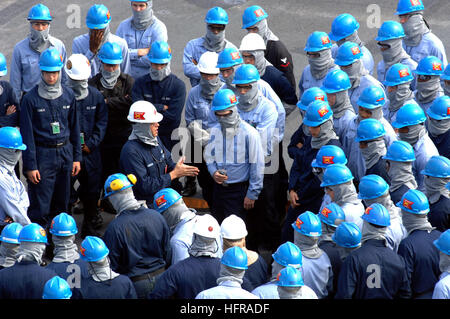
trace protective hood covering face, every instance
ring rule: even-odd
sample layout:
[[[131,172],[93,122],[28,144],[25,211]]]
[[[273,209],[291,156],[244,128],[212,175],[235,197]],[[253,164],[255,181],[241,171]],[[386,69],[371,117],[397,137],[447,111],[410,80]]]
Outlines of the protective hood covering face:
[[[15,149],[0,148],[0,164],[8,170],[8,172],[12,174],[14,171],[14,169],[20,158],[22,152],[14,150]]]
[[[132,128],[132,132],[128,138],[129,140],[133,140],[137,139],[144,143],[148,145],[154,146],[158,146],[158,142],[157,137],[153,136],[153,135],[150,128],[150,123],[133,123]]]
[[[426,129],[424,125],[422,124],[415,124],[417,125],[413,125],[409,126],[409,130],[408,133],[398,133],[400,140],[404,141],[408,143],[412,146],[414,147],[418,140],[422,138],[426,133]]]
[[[347,110],[351,110],[354,114],[354,110],[349,97],[348,94],[348,90],[344,90],[336,93],[336,101],[334,105],[330,106],[333,112],[333,118],[338,119],[342,117],[345,113]]]
[[[271,275],[271,281],[277,280],[276,279],[280,271],[285,268],[285,267],[281,265],[274,260],[273,261],[271,265],[272,272]]]
[[[436,97],[439,92],[443,92],[443,90],[440,84],[440,77],[438,76],[431,76],[431,79],[425,82],[416,81],[416,88],[417,88],[415,96],[416,97],[418,102],[421,103],[429,103],[433,101]]]
[[[255,24],[254,27],[255,25],[258,29],[258,31],[257,33],[262,37],[266,44],[269,40],[272,41],[279,41],[279,39],[275,34],[274,36],[273,32],[269,29],[267,19],[263,19]]]
[[[43,98],[48,100],[52,100],[56,99],[62,95],[63,91],[62,92],[61,79],[61,70],[59,73],[58,79],[56,83],[52,85],[48,85],[45,81],[41,72],[41,80],[38,85],[38,92],[39,96]]]
[[[363,201],[366,206],[366,207],[370,206],[375,203],[377,203],[383,205],[388,211],[389,212],[391,221],[396,218],[400,218],[399,211],[399,210],[394,204],[391,199],[389,192],[389,190],[387,190],[385,194],[379,197],[372,199],[364,199]]]
[[[217,117],[217,119],[221,127],[223,135],[224,134],[226,134],[226,136],[235,136],[237,133],[241,120],[236,106],[234,106],[228,109],[232,111],[231,115],[223,117]]]
[[[204,256],[211,257],[218,257],[217,254],[219,250],[219,246],[216,239],[214,238],[210,238],[206,237],[196,234],[194,234],[192,244],[188,251],[191,256],[196,257]]]
[[[346,42],[353,42],[357,44],[361,47],[365,45],[364,44],[359,37],[357,29],[354,33],[338,41],[337,40],[337,45],[340,46]]]
[[[360,85],[361,77],[366,75],[369,73],[368,72],[365,68],[361,60],[360,59],[356,61],[349,67],[343,69],[347,74],[349,78],[350,82],[352,86],[351,88],[355,88],[359,86]]]
[[[405,101],[412,99],[414,97],[414,93],[411,91],[410,86],[410,82],[409,82],[398,85],[396,90],[392,92],[386,91],[387,98],[389,99],[389,109],[392,113],[397,111],[404,105]]]
[[[149,27],[154,23],[153,11],[152,8],[153,2],[154,1],[151,0],[147,1],[147,8],[141,11],[136,11],[132,9],[133,17],[131,20],[131,23],[134,28],[138,30],[145,30]]]
[[[327,186],[330,187],[334,192],[334,202],[340,206],[342,206],[347,203],[351,203],[356,204],[360,203],[360,200],[358,199],[356,189],[352,181],[349,181],[349,182],[341,184],[331,186]]]
[[[323,79],[326,75],[328,73],[329,69],[335,66],[334,61],[332,58],[331,48],[317,52],[320,53],[320,57],[312,58],[313,57],[308,57],[308,59],[312,76],[317,80]]]
[[[232,268],[225,265],[221,264],[219,275],[219,277],[216,281],[218,285],[222,282],[227,281],[231,281],[238,282],[241,286],[243,282],[243,278],[245,274],[245,270],[237,269]]]
[[[107,257],[106,257],[101,260],[96,262],[89,262],[88,272],[96,282],[101,282],[111,280],[121,275],[115,272],[110,268],[110,266],[109,258]]]
[[[360,246],[352,248],[348,248],[339,246],[337,246],[337,251],[338,249],[339,255],[341,260],[344,261],[347,256],[352,252],[357,249],[361,247]]]
[[[226,78],[223,77],[221,73],[219,76],[223,82],[227,85],[227,88],[232,90],[235,94],[236,95],[238,95],[237,88],[236,90],[236,85],[232,83],[234,79],[235,73],[237,68],[243,64],[239,64],[232,67],[233,69],[233,73],[229,76]]]
[[[430,176],[425,175],[424,178],[424,183],[426,191],[426,194],[428,198],[430,204],[432,204],[436,203],[439,199],[441,195],[447,198],[449,198],[449,192],[446,188],[446,184],[450,182],[450,178],[441,178]]]
[[[15,244],[3,242],[1,242],[0,249],[0,266],[5,268],[10,267],[14,265],[17,259],[17,255],[19,250],[19,244]]]
[[[192,210],[186,206],[184,202],[181,200],[179,200],[162,213],[162,214],[166,221],[172,233],[174,228],[178,225],[178,223],[184,219],[188,218],[189,219],[193,218],[197,215],[196,214],[195,210]]]
[[[429,232],[434,229],[435,229],[429,222],[427,216],[427,214],[420,215],[407,212],[408,211],[401,210],[402,216],[402,222],[408,233],[407,232],[408,237],[413,231],[418,230],[425,230]]]
[[[256,82],[252,82],[254,83],[250,83],[253,87],[244,94],[239,94],[238,102],[238,107],[241,111],[248,112],[254,109],[258,105],[259,99],[259,92],[258,87]]]
[[[365,161],[366,167],[366,169],[370,169],[372,167],[379,161],[380,157],[386,155],[387,149],[386,150],[386,145],[383,137],[380,137],[380,138],[373,140],[369,142],[366,148],[360,149],[362,155]]]
[[[19,262],[22,261],[31,261],[36,262],[40,265],[42,262],[42,257],[46,247],[47,246],[43,243],[27,242],[23,242],[20,244],[17,261]]]
[[[211,102],[214,96],[221,87],[223,84],[220,79],[218,75],[217,77],[211,80],[207,80],[202,77],[201,78],[199,83],[200,87],[200,93],[202,97]]]
[[[49,24],[47,29],[42,31],[38,31],[33,28],[31,24],[30,25],[29,44],[30,48],[39,53],[41,53],[50,47],[49,34],[50,29],[50,25]]]
[[[316,167],[312,168],[312,171],[315,176],[321,181],[319,182],[323,182],[324,169],[320,168],[314,168]]]
[[[436,120],[432,118],[429,117],[428,122],[428,132],[433,136],[439,136],[447,132],[450,128],[450,118],[448,119],[440,120]]]
[[[107,89],[113,89],[117,82],[117,80],[121,74],[120,65],[118,67],[115,71],[110,72],[105,70],[104,67],[103,62],[100,67],[100,71],[102,75],[100,81],[103,87]]]
[[[440,251],[439,252],[439,268],[441,272],[450,272],[450,256]]]
[[[68,262],[72,263],[76,260],[80,258],[80,257],[77,251],[77,247],[75,243],[75,235],[65,237],[63,236],[59,236],[53,235],[52,240],[55,246],[54,249],[54,257],[52,261],[56,263]]]
[[[372,239],[379,240],[384,240],[385,242],[386,247],[387,247],[386,234],[386,227],[376,227],[364,220],[363,223],[361,242],[362,245],[365,241]]]
[[[277,291],[280,299],[303,299],[301,298],[302,294],[302,287],[287,287],[277,286]]]
[[[322,222],[321,224],[322,228],[322,234],[320,238],[320,241],[327,241],[331,242],[332,240],[332,235],[335,233],[336,229],[336,228],[327,224]]]
[[[444,80],[444,87],[443,85],[444,94],[448,96],[450,96],[450,84],[447,84]]]
[[[408,20],[403,24],[403,28],[406,36],[403,40],[406,46],[418,46],[422,39],[423,34],[427,33],[429,30],[424,21],[422,14],[416,14],[408,18]]]
[[[409,57],[409,56],[403,48],[402,45],[402,38],[397,38],[399,39],[393,39],[384,41],[380,41],[381,43],[390,45],[391,46],[387,50],[381,51],[381,55],[382,55],[386,70],[390,68],[393,65],[400,62],[402,60]]]
[[[372,113],[370,117],[371,118],[376,119],[380,121],[383,117],[383,111],[381,107],[376,107],[378,108],[371,109],[370,112]],[[364,120],[358,112],[357,122],[358,124],[363,120]]]
[[[209,51],[215,52],[218,53],[224,50],[225,46],[226,46],[225,35],[225,30],[220,32],[216,34],[209,29],[207,24],[206,26],[206,35],[204,38],[204,47]]]
[[[166,67],[162,68],[161,70],[157,70],[152,67],[150,67],[149,75],[153,81],[161,81],[163,80],[171,74],[170,62],[169,62]]]
[[[119,214],[124,211],[127,210],[134,210],[138,209],[143,205],[135,199],[132,189],[133,188],[127,188],[127,189],[120,191],[109,196],[108,198],[110,202],[113,207],[118,213]]]
[[[390,191],[392,192],[398,189],[403,185],[404,185],[411,189],[417,189],[417,183],[413,174],[412,169],[412,162],[405,162],[389,161],[390,167],[387,173],[390,179],[391,184],[390,185]]]
[[[246,51],[249,53],[253,55],[255,59],[255,66],[258,71],[260,75],[260,77],[264,76],[265,72],[267,66],[271,66],[272,64],[266,60],[265,55],[264,57],[265,52],[262,50],[255,50],[253,51]]]
[[[338,139],[337,135],[335,133],[333,126],[333,119],[331,118],[328,120],[320,125],[320,132],[318,137],[312,137],[311,142],[311,147],[314,149],[320,149],[322,146],[327,144],[330,140],[334,139]]]
[[[303,235],[296,231],[294,231],[294,244],[299,247],[301,251],[303,256],[308,257],[306,258],[316,259],[320,258],[323,253],[323,252],[318,246],[319,237],[312,237]]]
[[[88,79],[84,80],[74,80],[69,77],[68,76],[68,80],[67,85],[74,91],[75,97],[77,101],[85,99],[88,95],[89,94],[88,87]]]

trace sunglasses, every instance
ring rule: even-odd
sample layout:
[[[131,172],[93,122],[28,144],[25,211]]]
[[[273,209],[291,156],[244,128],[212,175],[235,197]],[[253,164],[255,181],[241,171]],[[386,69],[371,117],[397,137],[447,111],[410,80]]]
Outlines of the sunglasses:
[[[423,75],[419,74],[418,76],[418,80],[423,81],[427,81],[431,79],[431,76],[429,75]]]
[[[211,31],[218,31],[220,32],[225,30],[225,25],[213,25],[209,24],[208,27]]]
[[[379,42],[377,42],[378,46],[381,46],[379,47],[387,49],[391,48],[391,45],[385,43]]]
[[[252,85],[250,84],[248,85],[236,85],[236,88],[239,89],[246,90],[250,90],[252,89]]]
[[[319,52],[308,52],[305,54],[309,57],[313,58],[317,58],[321,56]]]
[[[226,117],[230,116],[233,112],[231,111],[227,113],[220,113],[222,114],[216,113],[215,112],[216,117]]]

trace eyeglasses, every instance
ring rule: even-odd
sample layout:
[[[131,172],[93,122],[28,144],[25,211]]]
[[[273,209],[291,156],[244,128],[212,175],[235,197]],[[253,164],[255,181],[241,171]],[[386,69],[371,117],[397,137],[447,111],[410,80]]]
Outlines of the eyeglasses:
[[[216,31],[220,32],[225,30],[225,25],[215,25],[209,24],[208,27],[211,31]]]
[[[431,79],[431,76],[429,75],[423,75],[419,74],[418,76],[418,80],[426,82],[424,81],[427,81]]]

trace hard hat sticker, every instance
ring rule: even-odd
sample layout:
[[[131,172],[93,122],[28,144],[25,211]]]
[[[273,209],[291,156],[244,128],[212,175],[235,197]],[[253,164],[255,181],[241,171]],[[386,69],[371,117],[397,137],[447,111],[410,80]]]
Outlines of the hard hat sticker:
[[[329,44],[330,42],[330,40],[328,36],[325,36],[321,38],[322,44],[326,45],[324,44]]]
[[[322,117],[328,113],[329,112],[327,108],[325,107],[324,107],[320,109],[319,108],[318,112],[321,117]]]
[[[134,112],[134,119],[137,120],[145,120],[145,112]]]
[[[160,196],[160,197],[156,199],[156,203],[158,207],[166,203],[168,201],[163,197],[166,195],[164,195]]]
[[[441,63],[435,62],[432,63],[432,68],[433,70],[437,70],[442,71],[442,67]]]
[[[259,10],[255,10],[254,13],[256,17],[260,17],[264,15],[264,13],[262,9],[257,9]]]
[[[322,156],[322,163],[325,164],[334,164],[334,156]]]
[[[301,228],[302,223],[303,225],[303,221],[301,221],[298,217],[296,221],[296,226],[297,228]]]
[[[321,212],[321,214],[327,218],[328,218],[329,215],[332,211],[326,207],[325,206]]]
[[[360,50],[359,47],[353,47],[351,50],[353,55],[355,55],[360,54]]]
[[[410,75],[410,74],[407,69],[401,69],[403,70],[399,70],[399,74],[400,78],[402,78]]]
[[[317,100],[325,101],[325,96],[323,95],[319,95],[321,96],[317,96],[316,95],[315,100]]]
[[[415,203],[406,199],[404,199],[402,205],[404,207],[411,210],[412,209],[412,205]]]

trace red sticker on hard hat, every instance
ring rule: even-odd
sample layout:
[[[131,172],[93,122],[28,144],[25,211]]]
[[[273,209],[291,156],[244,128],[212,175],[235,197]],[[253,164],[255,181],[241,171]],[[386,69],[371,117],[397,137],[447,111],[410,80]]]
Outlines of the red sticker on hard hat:
[[[322,163],[325,164],[334,164],[334,156],[322,156]]]
[[[410,75],[410,74],[407,69],[401,69],[403,70],[399,70],[399,74],[400,78],[402,78]]]
[[[231,55],[232,60],[236,60],[240,58],[240,56],[239,52],[232,52]]]
[[[107,19],[109,20],[111,16],[110,13],[109,9],[106,15]]]
[[[375,101],[378,102],[385,100],[384,99],[384,97],[382,97],[377,100]]]
[[[168,50],[169,54],[172,54],[172,51],[170,46],[168,46]]]
[[[328,217],[328,216],[332,211],[326,207],[325,206],[321,212],[321,214],[325,216],[327,219]]]
[[[321,117],[322,117],[328,113],[330,111],[325,107],[324,107],[320,109],[319,108],[318,112]]]
[[[328,36],[323,36],[321,39],[323,45],[331,43],[330,42],[330,40]]]
[[[264,13],[262,9],[257,9],[259,10],[255,10],[254,13],[256,17],[260,17],[264,15]]]
[[[45,237],[46,235],[46,231],[42,228],[39,230],[41,235]]]
[[[354,56],[355,55],[360,54],[360,50],[359,47],[356,46],[351,49],[351,50]]]
[[[90,61],[86,59],[86,62],[89,67],[90,65]]]
[[[134,112],[134,119],[137,120],[145,120],[145,112]]]
[[[209,226],[208,229],[209,232],[212,232],[213,231],[213,227],[211,226]]]
[[[412,6],[420,6],[421,4],[420,0],[410,0]]]
[[[303,221],[301,221],[298,217],[296,221],[296,226],[297,228],[301,228],[302,223],[303,225]]]
[[[237,103],[237,99],[235,95],[231,95],[233,96],[230,96],[230,102],[234,104],[235,103]]]
[[[373,208],[372,207],[368,207],[365,211],[365,214],[368,215],[370,214],[370,212]]]
[[[81,246],[80,248],[80,252],[84,257],[85,255],[85,253],[86,249]]]
[[[437,70],[442,71],[442,67],[441,63],[437,62],[433,62],[432,64],[432,68],[433,70]]]
[[[158,207],[167,202],[167,200],[163,197],[166,195],[164,195],[160,196],[160,197],[156,199],[156,203]]]
[[[447,110],[447,115],[450,115],[450,107],[448,107]]]
[[[280,271],[277,275],[276,280],[276,281],[280,281],[281,273]]]
[[[404,207],[408,209],[412,210],[412,205],[415,203],[406,199],[404,199],[402,205]]]
[[[317,100],[325,101],[325,96],[323,95],[319,95],[321,96],[317,96],[316,95],[315,100]]]
[[[63,58],[61,54],[60,57],[61,62],[63,62]]]

